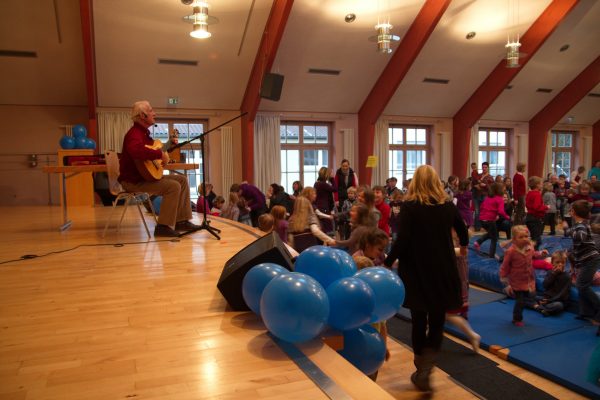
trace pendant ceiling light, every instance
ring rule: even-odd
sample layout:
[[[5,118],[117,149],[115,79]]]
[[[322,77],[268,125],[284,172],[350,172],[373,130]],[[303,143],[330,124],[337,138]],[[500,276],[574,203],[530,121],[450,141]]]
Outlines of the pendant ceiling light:
[[[210,38],[211,34],[208,30],[208,14],[209,4],[205,2],[198,1],[193,4],[193,29],[190,35],[195,38],[202,39]]]
[[[518,29],[519,19],[519,0],[508,0],[507,37],[507,42],[505,46],[506,52],[506,68],[516,68],[520,67],[520,57],[523,55],[519,52],[521,45],[519,35],[518,33],[514,34],[514,30]],[[511,36],[511,30],[513,31]]]

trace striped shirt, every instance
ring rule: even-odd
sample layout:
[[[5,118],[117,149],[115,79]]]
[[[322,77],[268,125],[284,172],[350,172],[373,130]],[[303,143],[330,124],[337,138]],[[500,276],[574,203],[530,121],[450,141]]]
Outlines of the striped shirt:
[[[591,260],[599,258],[600,254],[597,249],[588,223],[587,221],[581,221],[574,224],[573,227],[565,230],[565,236],[571,236],[573,240],[573,249],[572,253],[575,261],[575,267],[579,267],[581,263]]]

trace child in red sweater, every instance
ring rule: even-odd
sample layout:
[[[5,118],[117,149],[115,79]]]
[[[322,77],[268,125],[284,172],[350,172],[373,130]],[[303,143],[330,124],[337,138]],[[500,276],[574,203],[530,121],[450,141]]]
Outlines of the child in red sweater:
[[[542,197],[541,189],[543,183],[541,178],[536,176],[529,177],[528,184],[530,190],[526,195],[525,201],[527,210],[527,214],[525,219],[525,223],[531,235],[531,240],[534,242],[535,250],[538,250],[540,245],[544,226],[544,219],[548,206],[544,204]]]
[[[513,310],[513,324],[519,327],[523,326],[523,308],[527,307],[534,308],[536,304],[534,295],[536,290],[535,281],[535,274],[532,265],[532,260],[534,256],[538,257],[547,255],[547,251],[539,252],[535,252],[529,237],[529,232],[526,226],[522,225],[515,225],[512,229],[512,245],[505,253],[504,260],[500,269],[500,280],[507,285],[505,289],[506,293],[516,298],[515,304]]]

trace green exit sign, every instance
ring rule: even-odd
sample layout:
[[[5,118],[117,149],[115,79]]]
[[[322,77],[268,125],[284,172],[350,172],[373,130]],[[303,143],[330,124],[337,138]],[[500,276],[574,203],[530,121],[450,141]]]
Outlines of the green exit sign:
[[[177,105],[178,103],[178,97],[169,97],[168,100],[168,105]]]

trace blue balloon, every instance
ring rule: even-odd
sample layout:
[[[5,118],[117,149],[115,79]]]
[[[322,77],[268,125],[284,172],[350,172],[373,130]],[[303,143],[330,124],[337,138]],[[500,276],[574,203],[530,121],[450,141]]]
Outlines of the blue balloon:
[[[351,277],[340,279],[332,283],[326,290],[329,299],[330,313],[328,323],[333,328],[344,331],[356,329],[369,322],[374,309],[374,295],[372,290],[367,283],[357,278]]]
[[[260,303],[261,315],[265,324],[271,333],[282,340],[293,343],[308,341],[319,335],[325,326],[329,315],[329,302],[326,292],[318,282],[310,276],[300,273],[286,273],[275,278],[264,288]]]
[[[291,272],[279,265],[272,263],[261,263],[251,268],[244,277],[242,287],[242,294],[245,301],[248,306],[255,314],[260,315],[260,301],[264,289],[271,280],[280,275]]]
[[[343,332],[344,340],[344,348],[338,353],[368,376],[374,373],[381,367],[385,359],[386,347],[384,340],[376,329],[369,325],[365,325],[357,329]]]
[[[96,143],[93,139],[85,137],[85,148],[88,149],[95,149],[96,147]]]
[[[331,248],[331,251],[337,254],[345,268],[346,268],[352,271],[352,275],[357,272],[357,267],[355,262],[352,256],[346,251],[341,249],[335,248]]]
[[[87,130],[85,126],[81,125],[74,125],[72,129],[72,135],[76,138],[85,138],[87,135]]]
[[[395,315],[401,309],[405,295],[405,289],[403,284],[397,274],[383,267],[369,267],[358,272],[353,276],[364,281],[370,286],[374,293],[375,307],[370,322],[376,322],[386,320]]]
[[[63,135],[65,136],[62,136],[59,142],[61,148],[66,149],[71,149],[75,148],[75,139],[71,136]]]
[[[86,147],[86,138],[84,137],[77,137],[74,139],[75,143],[75,148],[78,149],[85,149]]]
[[[343,261],[338,254],[338,252],[326,246],[312,246],[301,253],[297,258],[294,267],[296,272],[304,273],[313,277],[326,289],[332,282],[345,277],[351,277],[356,271],[356,264],[352,265]]]
[[[152,204],[154,209],[155,214],[159,216],[160,212],[162,201],[162,196],[157,196],[152,200]]]

